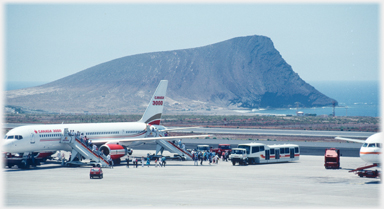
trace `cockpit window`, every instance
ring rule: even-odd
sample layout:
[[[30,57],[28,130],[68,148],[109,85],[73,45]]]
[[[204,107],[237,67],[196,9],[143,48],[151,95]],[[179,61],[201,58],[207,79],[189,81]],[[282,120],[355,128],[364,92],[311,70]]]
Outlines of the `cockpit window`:
[[[362,147],[367,147],[368,144],[366,143],[364,143]]]
[[[16,135],[15,138],[19,140],[23,139],[24,138],[20,135]]]
[[[4,139],[7,139],[7,135],[5,135]]]
[[[13,134],[12,136],[8,136],[7,139],[13,139],[14,138]]]
[[[376,143],[376,146],[380,148],[381,147],[381,143]]]
[[[371,143],[367,146],[370,147],[375,147],[375,143]]]

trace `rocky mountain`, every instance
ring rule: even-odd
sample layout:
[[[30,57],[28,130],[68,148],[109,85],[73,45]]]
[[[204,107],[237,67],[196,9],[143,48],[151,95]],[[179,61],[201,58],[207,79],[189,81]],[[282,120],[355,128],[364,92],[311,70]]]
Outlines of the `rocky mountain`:
[[[187,110],[210,111],[217,109],[250,108],[275,108],[296,107],[297,101],[300,106],[311,107],[326,106],[331,105],[334,100],[324,95],[300,78],[284,60],[280,54],[275,48],[270,38],[263,36],[248,36],[235,38],[207,46],[189,49],[141,54],[124,57],[100,64],[56,81],[36,87],[6,92],[6,104],[11,105],[56,112],[82,112],[139,113],[143,112],[160,80],[169,80],[165,110],[169,113],[174,111]]]

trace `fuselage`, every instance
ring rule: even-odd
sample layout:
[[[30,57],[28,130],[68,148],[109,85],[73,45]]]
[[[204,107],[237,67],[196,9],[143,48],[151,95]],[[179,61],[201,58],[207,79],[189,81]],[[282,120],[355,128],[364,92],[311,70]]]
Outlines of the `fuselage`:
[[[92,143],[103,143],[106,141],[115,139],[138,138],[144,138],[152,134],[151,131],[154,127],[142,122],[123,122],[121,123],[91,123],[69,124],[39,125],[31,125],[18,127],[9,131],[4,138],[3,149],[4,152],[17,153],[30,152],[32,151],[37,152],[55,150],[66,150],[70,151],[71,147],[66,144],[59,143],[64,134],[64,129],[73,130],[74,132],[86,137],[92,141]]]
[[[360,149],[360,156],[364,161],[375,164],[380,164],[381,162],[381,156],[382,138],[383,136],[381,132],[379,133],[373,134],[372,136],[368,137],[364,144],[363,145]]]

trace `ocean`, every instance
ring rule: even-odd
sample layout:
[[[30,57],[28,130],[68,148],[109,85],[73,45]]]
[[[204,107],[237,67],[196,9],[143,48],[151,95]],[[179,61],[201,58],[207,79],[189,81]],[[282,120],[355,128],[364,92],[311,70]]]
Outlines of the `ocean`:
[[[338,101],[339,105],[335,110],[335,116],[367,116],[378,117],[380,116],[379,93],[379,81],[313,81],[312,82],[308,82],[323,94]],[[270,109],[266,110],[262,109],[261,110],[255,109],[247,111],[246,112],[265,114],[283,114],[296,115],[296,108],[292,108],[290,109]],[[5,89],[10,90],[32,87],[44,84],[44,82],[6,82]],[[321,107],[319,108],[298,108],[298,111],[302,111],[305,114],[328,115],[333,113],[333,107]]]
[[[327,96],[338,101],[338,105],[335,109],[335,116],[365,116],[380,117],[380,109],[379,100],[380,96],[379,91],[379,81],[317,81],[315,82],[308,82],[308,83]],[[250,112],[264,114],[281,114],[296,115],[296,111],[301,111],[305,114],[328,115],[333,113],[333,107],[318,107],[316,108],[299,108],[281,109],[260,109],[262,110],[254,109],[247,112]]]

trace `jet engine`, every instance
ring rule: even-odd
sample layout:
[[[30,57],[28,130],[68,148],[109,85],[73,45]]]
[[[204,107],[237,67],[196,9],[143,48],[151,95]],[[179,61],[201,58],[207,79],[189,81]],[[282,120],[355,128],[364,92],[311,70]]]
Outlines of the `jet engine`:
[[[126,147],[118,144],[105,144],[99,147],[100,151],[104,153],[104,155],[106,155],[110,154],[112,160],[113,160],[118,163],[120,162],[120,158],[128,154],[132,154],[132,151]]]

